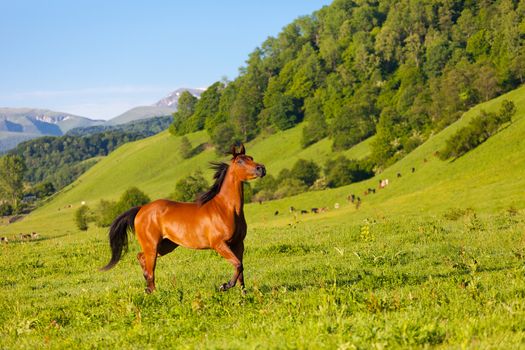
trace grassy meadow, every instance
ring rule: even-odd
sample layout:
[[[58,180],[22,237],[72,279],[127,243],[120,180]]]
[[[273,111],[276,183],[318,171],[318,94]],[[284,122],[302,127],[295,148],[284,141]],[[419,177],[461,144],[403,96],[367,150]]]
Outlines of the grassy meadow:
[[[0,227],[0,234],[12,240],[1,247],[0,349],[69,348],[220,348],[324,348],[331,349],[434,348],[525,348],[525,150],[525,88],[521,88],[468,111],[461,120],[436,135],[400,161],[372,179],[341,188],[307,193],[277,201],[246,205],[248,233],[244,266],[248,293],[243,296],[237,287],[223,294],[216,290],[233,272],[231,266],[213,251],[194,251],[181,248],[157,261],[157,292],[146,296],[141,271],[135,257],[139,246],[132,238],[129,252],[113,270],[102,273],[97,270],[109,260],[107,230],[91,226],[87,232],[77,231],[72,214],[82,200],[92,205],[102,198],[115,200],[128,186],[136,185],[154,199],[171,193],[177,180],[201,168],[209,178],[205,163],[218,157],[209,149],[188,160],[181,160],[177,150],[180,139],[164,133],[125,145],[101,160],[72,185],[20,222]],[[454,161],[442,161],[434,156],[448,137],[482,109],[497,110],[503,98],[513,100],[518,109],[513,123],[471,152]],[[320,162],[331,154],[327,139],[302,150],[299,145],[300,127],[256,140],[247,146],[247,153],[266,165],[268,172],[276,175],[281,168],[290,167],[299,157]],[[369,153],[370,139],[345,152],[351,157],[362,157]],[[290,214],[289,206],[308,210],[313,207],[329,207],[327,213]],[[365,197],[364,191],[388,177],[391,185]],[[364,200],[359,210],[345,200],[351,192]],[[189,136],[194,146],[207,141],[203,131]],[[40,233],[39,239],[23,241],[16,235],[34,231]]]

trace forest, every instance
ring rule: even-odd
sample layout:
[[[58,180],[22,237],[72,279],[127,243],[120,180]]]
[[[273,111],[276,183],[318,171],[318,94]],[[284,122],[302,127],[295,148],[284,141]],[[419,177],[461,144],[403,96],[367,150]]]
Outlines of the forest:
[[[26,170],[24,180],[33,185],[42,182],[51,183],[56,190],[60,189],[69,184],[96,162],[86,160],[99,156],[105,156],[122,144],[151,136],[167,128],[170,123],[170,117],[158,117],[117,126],[98,126],[86,128],[77,128],[73,129],[63,136],[57,137],[43,137],[21,143],[14,150],[10,151],[11,155],[17,155],[22,157],[25,163]]]
[[[258,135],[287,129],[305,120],[302,143],[305,147],[329,136],[334,150],[346,149],[375,134],[371,159],[379,171],[401,158],[422,143],[430,136],[455,121],[471,106],[490,99],[523,83],[525,79],[525,1],[502,0],[498,1],[394,1],[390,0],[370,1],[337,0],[311,15],[300,17],[287,26],[275,37],[269,37],[249,55],[245,66],[240,68],[238,77],[231,81],[223,80],[213,84],[197,99],[188,93],[182,95],[170,131],[178,136],[206,128],[219,153],[229,146],[232,140],[249,141]]]

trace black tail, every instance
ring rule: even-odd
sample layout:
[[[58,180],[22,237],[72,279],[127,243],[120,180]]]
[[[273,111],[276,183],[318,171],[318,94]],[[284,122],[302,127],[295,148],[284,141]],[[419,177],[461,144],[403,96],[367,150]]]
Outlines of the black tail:
[[[105,267],[101,268],[102,272],[108,270],[115,266],[120,259],[122,255],[123,250],[127,250],[128,244],[128,228],[134,231],[134,220],[141,207],[134,207],[127,211],[122,214],[115,219],[111,225],[109,235],[109,240],[112,253],[111,260]]]

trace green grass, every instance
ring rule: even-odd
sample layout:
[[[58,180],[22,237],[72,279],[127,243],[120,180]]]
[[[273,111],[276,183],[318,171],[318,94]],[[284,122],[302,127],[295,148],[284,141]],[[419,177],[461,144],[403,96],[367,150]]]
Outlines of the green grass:
[[[475,216],[472,212],[453,221],[435,215],[414,220],[390,218],[374,219],[357,223],[301,223],[289,228],[251,228],[246,241],[245,271],[249,291],[244,297],[237,288],[221,294],[216,288],[232,274],[232,268],[213,252],[181,249],[159,260],[157,267],[157,293],[146,296],[140,269],[134,258],[139,246],[133,241],[131,251],[113,270],[105,273],[96,271],[109,257],[105,230],[92,229],[85,233],[74,232],[45,240],[4,245],[0,261],[4,270],[0,306],[1,348],[200,348],[378,348],[431,346],[510,349],[525,345],[525,244],[523,237],[525,213],[509,214],[504,212],[490,216]]]
[[[144,281],[135,256],[139,249],[134,239],[129,252],[113,270],[102,274],[96,270],[110,259],[106,230],[93,227],[81,233],[73,225],[73,212],[83,199],[93,205],[101,198],[116,199],[128,186],[137,185],[154,199],[168,195],[178,179],[200,168],[210,177],[205,163],[218,158],[210,149],[189,160],[181,160],[177,148],[180,140],[165,133],[123,146],[99,162],[71,186],[19,223],[0,227],[0,235],[12,238],[20,232],[39,231],[42,239],[24,242],[14,241],[0,246],[2,274],[0,308],[0,348],[307,348],[348,349],[391,348],[525,348],[525,140],[525,87],[470,110],[461,120],[429,139],[426,143],[373,179],[341,188],[307,193],[276,201],[246,205],[246,214],[249,225],[245,265],[248,294],[244,297],[237,288],[221,294],[216,288],[230,277],[233,269],[214,252],[179,249],[158,261],[156,294],[144,295]],[[497,110],[503,98],[515,101],[518,111],[512,124],[471,152],[453,162],[443,162],[434,156],[446,139],[481,109]],[[304,150],[299,147],[300,126],[250,143],[246,149],[274,175],[300,158],[321,161],[333,155],[326,139]],[[370,139],[345,153],[357,158],[369,155]],[[290,208],[330,207],[326,214],[301,214],[288,212]],[[391,185],[373,195],[364,196],[363,191],[388,177]],[[359,210],[345,200],[349,193],[360,195],[364,202]],[[188,135],[194,146],[207,140],[205,132]]]

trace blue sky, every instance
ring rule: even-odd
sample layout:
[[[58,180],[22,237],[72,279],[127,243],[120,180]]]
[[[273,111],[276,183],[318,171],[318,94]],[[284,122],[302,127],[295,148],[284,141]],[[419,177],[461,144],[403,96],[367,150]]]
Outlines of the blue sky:
[[[225,76],[231,79],[237,76],[238,68],[243,65],[249,53],[268,37],[277,35],[282,27],[302,15],[306,15],[330,3],[330,0],[194,1],[143,1],[139,0],[119,1],[108,0],[48,1],[0,0],[0,107],[23,107],[46,108],[94,118],[109,119],[137,105],[152,104],[178,87],[205,87]]]

